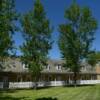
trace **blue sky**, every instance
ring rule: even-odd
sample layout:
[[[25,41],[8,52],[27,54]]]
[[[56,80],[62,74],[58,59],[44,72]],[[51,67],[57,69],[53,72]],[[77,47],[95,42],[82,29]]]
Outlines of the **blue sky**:
[[[53,59],[60,59],[61,56],[60,51],[57,44],[58,39],[59,35],[58,29],[58,25],[65,22],[64,15],[65,8],[66,10],[70,5],[72,2],[72,0],[41,0],[42,4],[43,4],[48,18],[50,19],[51,23],[51,24],[54,28],[54,30],[52,34],[52,39],[55,41],[52,47],[52,48],[49,53],[49,57]],[[100,7],[100,0],[76,0],[79,5],[82,6],[87,6],[91,8],[93,15],[97,20],[98,22],[98,30],[96,32],[95,38],[96,38],[93,44],[93,47],[91,48],[98,50],[96,51],[100,51],[100,42],[99,44],[100,40],[100,11],[99,13]],[[28,12],[29,10],[33,9],[34,5],[34,1],[36,0],[15,0],[16,2],[16,8],[18,12],[23,14],[24,13]],[[17,46],[21,45],[23,41],[23,39],[21,35],[23,33],[18,32],[17,31],[14,37],[14,38],[16,45]],[[17,54],[19,55],[20,54],[20,50],[17,50]]]

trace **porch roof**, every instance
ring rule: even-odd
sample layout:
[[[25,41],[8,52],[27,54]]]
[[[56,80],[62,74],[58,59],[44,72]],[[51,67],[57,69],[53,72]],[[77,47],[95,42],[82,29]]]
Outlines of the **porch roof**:
[[[73,72],[63,71],[65,70],[61,71],[41,71],[42,74],[73,74]],[[92,72],[80,72],[80,74],[100,74],[100,73]]]

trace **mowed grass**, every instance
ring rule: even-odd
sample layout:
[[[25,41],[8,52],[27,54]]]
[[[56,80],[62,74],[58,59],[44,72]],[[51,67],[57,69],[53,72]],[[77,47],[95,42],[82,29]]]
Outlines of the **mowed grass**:
[[[4,91],[0,91],[0,100],[100,100],[100,85],[96,85],[92,86],[88,86],[72,87],[53,87],[42,89],[34,90],[30,89],[32,90],[14,90]]]

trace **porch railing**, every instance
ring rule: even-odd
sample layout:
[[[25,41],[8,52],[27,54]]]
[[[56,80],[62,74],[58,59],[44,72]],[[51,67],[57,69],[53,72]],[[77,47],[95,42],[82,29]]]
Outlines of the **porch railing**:
[[[66,82],[68,81],[54,81],[46,82],[42,81],[44,82],[37,82],[37,86],[39,87],[52,86],[57,86],[70,85],[74,83],[72,81]],[[15,88],[31,88],[35,86],[35,83],[33,82],[9,82],[8,88],[12,89]],[[100,80],[82,80],[78,81],[78,83],[79,85],[83,85],[86,84],[84,85],[88,84],[86,85],[91,84],[100,84]],[[0,82],[0,87],[1,89],[4,88],[4,83],[2,82]]]

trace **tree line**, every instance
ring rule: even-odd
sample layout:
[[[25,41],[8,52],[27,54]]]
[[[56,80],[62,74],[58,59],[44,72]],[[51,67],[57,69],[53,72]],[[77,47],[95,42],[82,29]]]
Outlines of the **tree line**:
[[[23,63],[25,63],[29,69],[29,70],[33,77],[33,80],[37,82],[41,71],[43,69],[43,65],[46,65],[46,62],[48,58],[48,55],[47,57],[49,51],[52,47],[53,42],[51,38],[51,37],[53,30],[52,26],[49,19],[47,18],[45,10],[40,0],[35,0],[34,7],[34,8],[25,14],[21,16],[18,13],[15,8],[15,0],[0,0],[0,68],[2,68],[2,66],[5,61],[6,57],[11,56],[13,56],[16,48],[14,44],[13,36],[16,30],[17,31],[18,31],[18,27],[16,25],[16,21],[20,20],[22,31],[23,37],[25,41],[20,47],[21,53],[22,51],[21,59]],[[62,59],[66,60],[63,66],[70,69],[70,71],[74,72],[74,84],[76,84],[77,78],[78,75],[82,66],[81,65],[82,61],[84,60],[93,65],[96,63],[100,56],[96,57],[99,53],[95,53],[95,51],[91,49],[97,27],[97,20],[94,18],[90,8],[88,7],[82,7],[75,2],[73,2],[65,11],[64,17],[65,19],[65,23],[60,24],[58,30],[60,34],[58,44],[60,50],[62,55]]]

